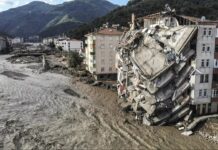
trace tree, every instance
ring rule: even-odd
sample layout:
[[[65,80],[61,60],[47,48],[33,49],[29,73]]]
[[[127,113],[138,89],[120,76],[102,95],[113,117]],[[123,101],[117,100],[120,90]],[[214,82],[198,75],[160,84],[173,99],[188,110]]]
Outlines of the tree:
[[[79,66],[80,66],[83,61],[83,57],[80,56],[78,52],[69,52],[68,64],[70,68],[71,67],[75,68]]]
[[[58,50],[63,51],[63,48],[60,46],[58,46]]]
[[[55,46],[54,42],[50,42],[49,45],[50,48],[55,48]]]

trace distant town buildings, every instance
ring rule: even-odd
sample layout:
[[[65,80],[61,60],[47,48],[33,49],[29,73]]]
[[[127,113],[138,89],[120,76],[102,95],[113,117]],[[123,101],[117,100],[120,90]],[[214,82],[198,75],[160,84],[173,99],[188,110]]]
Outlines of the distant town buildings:
[[[95,32],[88,34],[84,37],[88,38],[86,39],[85,58],[86,68],[95,78],[99,80],[104,79],[116,78],[117,71],[115,65],[115,60],[116,54],[114,50],[115,48],[118,44],[119,43],[122,32],[117,30],[116,28],[111,28],[105,27]]]
[[[71,52],[75,51],[73,52],[79,52],[77,53],[81,52],[81,51],[83,48],[83,41],[81,41],[74,39],[65,38],[63,39],[58,39],[57,42],[56,47],[60,47],[64,50],[63,51],[67,52]]]
[[[74,52],[72,51],[80,53],[84,48],[83,43],[84,42],[79,40],[73,39],[71,39],[67,37],[47,37],[49,38],[44,38],[43,40],[43,44],[48,45],[52,44],[51,43],[55,45],[56,48],[61,48],[63,51],[68,52]]]
[[[44,38],[42,42],[43,42],[44,45],[49,45],[54,42],[54,38],[52,37],[47,37],[49,38]]]
[[[12,44],[22,44],[24,41],[24,39],[20,37],[16,37],[11,40]]]

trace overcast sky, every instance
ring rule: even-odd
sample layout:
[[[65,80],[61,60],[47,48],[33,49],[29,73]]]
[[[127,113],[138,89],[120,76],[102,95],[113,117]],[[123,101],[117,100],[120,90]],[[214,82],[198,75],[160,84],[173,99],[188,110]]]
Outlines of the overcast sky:
[[[24,5],[33,1],[37,1],[35,0],[0,0],[0,12],[6,10],[11,9],[9,8],[14,8],[19,6]],[[68,1],[72,1],[70,0],[37,0],[39,1],[43,1],[50,4],[58,4]],[[129,0],[107,0],[113,3],[121,5],[125,5],[128,1]]]

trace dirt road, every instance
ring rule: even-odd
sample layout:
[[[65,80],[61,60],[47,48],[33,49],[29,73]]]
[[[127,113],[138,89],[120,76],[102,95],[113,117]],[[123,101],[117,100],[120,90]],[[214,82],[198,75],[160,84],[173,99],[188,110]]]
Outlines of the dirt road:
[[[207,142],[196,135],[189,137],[182,136],[179,131],[172,127],[148,127],[138,124],[130,119],[125,119],[126,115],[121,112],[116,102],[116,94],[113,92],[76,82],[69,77],[62,75],[48,72],[40,74],[38,71],[33,69],[39,67],[28,67],[40,64],[12,64],[6,61],[7,56],[0,56],[0,143],[0,149],[8,150],[13,149],[21,150],[40,149],[42,150],[49,149],[135,149],[143,148],[144,149],[218,149],[217,145]]]

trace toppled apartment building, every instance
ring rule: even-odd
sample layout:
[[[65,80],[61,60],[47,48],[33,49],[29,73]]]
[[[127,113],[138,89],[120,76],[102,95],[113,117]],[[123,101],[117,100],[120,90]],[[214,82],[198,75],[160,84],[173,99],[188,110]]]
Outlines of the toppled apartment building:
[[[123,106],[131,108],[135,113],[138,119],[142,120],[144,124],[151,125],[162,125],[174,123],[181,121],[187,125],[191,123],[193,116],[213,114],[218,113],[218,56],[218,39],[217,28],[218,22],[207,20],[203,17],[200,19],[192,17],[178,15],[166,4],[165,11],[140,18],[136,20],[133,15],[131,29],[122,36],[120,44],[116,49],[117,53],[118,85],[118,95],[124,99]]]

